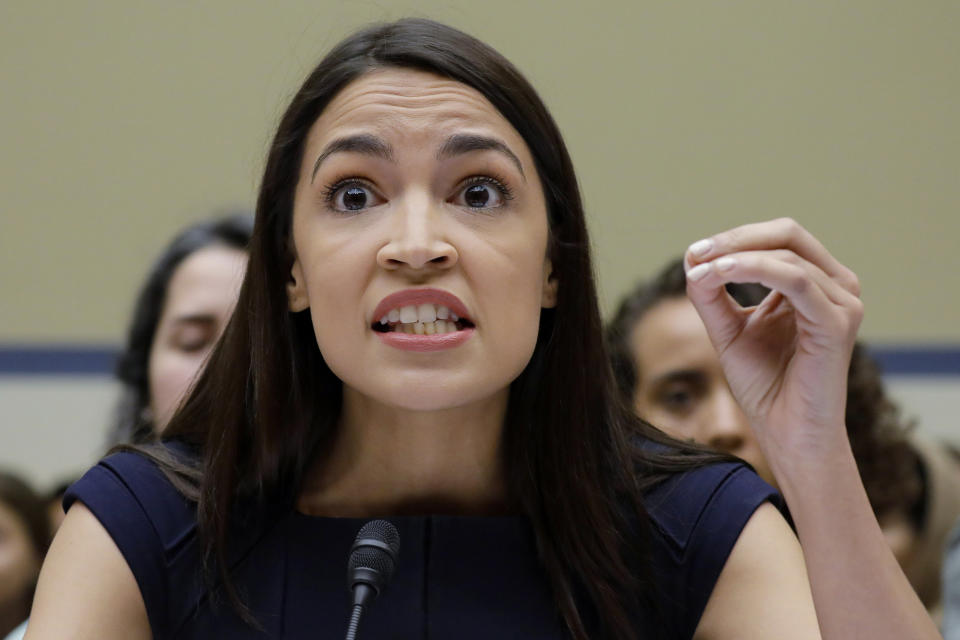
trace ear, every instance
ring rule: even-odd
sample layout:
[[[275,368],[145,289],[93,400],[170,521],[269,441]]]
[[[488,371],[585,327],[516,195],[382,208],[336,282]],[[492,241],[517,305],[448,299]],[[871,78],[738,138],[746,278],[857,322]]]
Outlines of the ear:
[[[552,264],[549,259],[544,259],[543,284],[541,302],[541,308],[552,308],[556,306],[557,302],[558,281],[553,273]]]
[[[309,307],[309,303],[306,291],[306,287],[302,269],[299,259],[295,259],[291,268],[290,278],[287,284],[288,307],[290,311],[295,312],[303,311]]]

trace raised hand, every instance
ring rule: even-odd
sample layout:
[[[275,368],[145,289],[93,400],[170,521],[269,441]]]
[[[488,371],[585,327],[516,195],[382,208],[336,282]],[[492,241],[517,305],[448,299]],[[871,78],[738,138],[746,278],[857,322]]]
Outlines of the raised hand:
[[[728,383],[756,432],[759,442],[774,469],[823,455],[845,437],[844,414],[849,360],[863,312],[857,276],[829,253],[818,240],[792,219],[782,219],[745,225],[694,243],[686,252],[687,292],[703,321],[719,355]],[[723,289],[730,282],[758,282],[774,290],[757,307],[741,308]]]

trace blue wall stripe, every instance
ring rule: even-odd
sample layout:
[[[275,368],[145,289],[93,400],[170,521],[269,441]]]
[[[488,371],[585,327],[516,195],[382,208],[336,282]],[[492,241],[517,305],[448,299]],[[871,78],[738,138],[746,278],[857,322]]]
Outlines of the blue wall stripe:
[[[16,376],[75,375],[112,376],[119,348],[109,346],[55,345],[0,345],[0,375]],[[871,347],[870,352],[879,362],[885,375],[937,375],[960,376],[960,346],[954,345],[931,346],[891,345],[876,345]]]
[[[119,351],[117,347],[70,345],[35,345],[28,346],[0,344],[0,375],[29,376],[73,375],[112,376]]]
[[[883,346],[879,345],[870,346],[870,352],[879,363],[884,375],[947,375],[956,376],[960,375],[960,346],[952,345],[943,345],[939,346],[927,345],[922,346],[894,345]]]

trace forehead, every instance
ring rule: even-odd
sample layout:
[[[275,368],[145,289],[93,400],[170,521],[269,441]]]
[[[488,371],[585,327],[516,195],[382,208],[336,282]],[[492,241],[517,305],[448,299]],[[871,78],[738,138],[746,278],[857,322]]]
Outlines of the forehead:
[[[235,289],[242,280],[247,257],[245,252],[231,247],[216,245],[212,245],[195,251],[179,264],[170,280],[165,307],[169,308],[185,306],[200,307],[204,306],[213,307],[223,305],[226,300],[232,302],[236,295]]]
[[[349,84],[334,97],[311,128],[307,143],[309,148],[316,148],[335,138],[352,133],[366,132],[388,138],[408,138],[412,141],[446,137],[453,133],[466,130],[494,134],[519,151],[528,152],[522,137],[482,93],[462,83],[430,73],[411,69],[387,68],[369,72]]]
[[[630,348],[637,362],[641,380],[673,369],[699,368],[719,366],[719,361],[702,321],[691,302],[685,297],[676,297],[661,301],[649,309],[636,324],[630,334]]]

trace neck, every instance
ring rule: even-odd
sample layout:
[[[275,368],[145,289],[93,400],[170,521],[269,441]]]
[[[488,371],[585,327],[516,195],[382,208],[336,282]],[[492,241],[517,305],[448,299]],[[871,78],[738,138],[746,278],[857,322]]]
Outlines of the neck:
[[[345,387],[343,408],[336,438],[331,449],[315,466],[308,476],[298,503],[298,510],[313,515],[344,517],[369,517],[379,515],[408,515],[434,513],[473,515],[488,515],[509,512],[509,503],[502,451],[502,433],[509,391],[467,406],[433,411],[412,411],[384,405]]]

